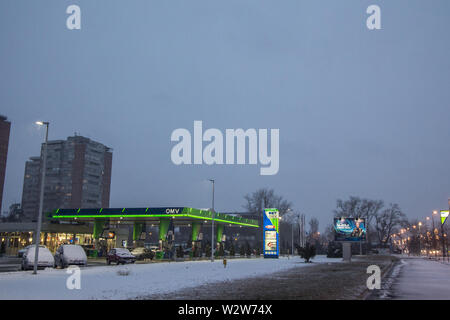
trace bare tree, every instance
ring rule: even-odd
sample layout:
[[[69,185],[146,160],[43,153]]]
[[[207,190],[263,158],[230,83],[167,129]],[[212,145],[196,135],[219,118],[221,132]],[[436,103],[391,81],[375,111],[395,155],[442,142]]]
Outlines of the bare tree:
[[[264,208],[278,208],[280,215],[284,215],[292,206],[291,202],[286,200],[281,196],[276,195],[273,189],[262,188],[250,194],[245,195],[244,197],[247,202],[243,207],[249,212],[255,215],[262,216],[262,212]]]
[[[344,200],[346,201],[339,199],[337,201],[336,208],[334,211],[334,215],[336,218],[345,217],[358,217],[362,201],[359,197],[350,196],[349,200]]]
[[[340,199],[337,200],[336,211],[334,209],[335,217],[351,217],[366,218],[366,224],[370,224],[375,217],[378,213],[381,208],[383,208],[384,204],[383,200],[377,200],[363,199],[354,196],[350,196],[349,200],[344,201]]]
[[[334,241],[334,225],[332,224],[328,224],[325,230],[324,237],[328,242]]]
[[[406,216],[401,210],[398,204],[390,204],[389,207],[384,210],[379,214],[375,218],[376,225],[375,226],[379,242],[382,244],[386,244],[390,239],[396,227],[404,225],[406,221]]]
[[[310,228],[310,232],[309,234],[311,239],[317,239],[319,235],[318,230],[319,232],[319,222],[316,217],[315,219],[314,217],[310,219],[309,224]]]
[[[276,195],[273,189],[262,188],[250,194],[244,196],[246,203],[243,207],[249,212],[259,217],[259,223],[261,227],[263,223],[263,208],[277,208],[281,216],[288,212],[292,206],[291,202],[286,200],[281,196]],[[262,244],[263,233],[259,231],[259,240]]]
[[[363,199],[359,208],[359,217],[361,218],[365,218],[366,222],[366,227],[369,227],[374,218],[378,215],[379,211],[384,207],[384,202],[381,200],[375,200]]]
[[[378,214],[380,210],[384,207],[384,201],[380,200],[362,199],[358,197],[350,196],[349,200],[344,201],[340,199],[337,200],[337,208],[334,212],[336,217],[343,217],[364,218],[366,222],[366,229],[370,226],[373,220]]]
[[[337,200],[337,208],[334,212],[336,217],[344,217],[363,218],[365,219],[366,235],[366,251],[368,252],[370,245],[370,234],[369,229],[371,229],[372,222],[376,218],[380,211],[384,206],[384,202],[380,200],[363,199],[354,196],[350,196],[349,200],[344,201],[340,199]],[[362,253],[362,243],[360,243],[360,249]]]

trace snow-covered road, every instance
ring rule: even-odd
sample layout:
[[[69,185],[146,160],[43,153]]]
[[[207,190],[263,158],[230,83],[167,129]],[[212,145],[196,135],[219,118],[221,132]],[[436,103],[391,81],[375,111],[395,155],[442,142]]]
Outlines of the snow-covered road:
[[[275,259],[230,259],[226,268],[223,267],[222,260],[218,260],[213,263],[209,261],[198,261],[144,264],[121,266],[88,267],[81,270],[81,289],[67,289],[66,282],[70,275],[67,270],[55,269],[40,270],[37,275],[33,275],[31,271],[4,273],[0,274],[0,299],[131,299],[142,296],[146,296],[157,293],[167,293],[185,288],[213,282],[246,278],[266,274],[280,272],[295,267],[312,265],[303,263],[299,256],[289,259],[285,258]],[[316,263],[338,262],[342,259],[329,259],[319,256],[312,260]],[[127,270],[129,275],[119,275],[118,270]]]
[[[404,299],[434,300],[443,299],[448,300],[450,297],[450,264],[440,262],[423,258],[406,258],[402,260],[402,264],[400,272],[391,289],[391,296],[395,299]]]

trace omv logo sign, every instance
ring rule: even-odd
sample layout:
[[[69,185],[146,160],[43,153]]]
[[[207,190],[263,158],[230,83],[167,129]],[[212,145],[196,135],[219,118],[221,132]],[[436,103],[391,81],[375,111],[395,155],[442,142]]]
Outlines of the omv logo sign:
[[[180,210],[179,208],[167,208],[166,210],[166,214],[178,214]]]

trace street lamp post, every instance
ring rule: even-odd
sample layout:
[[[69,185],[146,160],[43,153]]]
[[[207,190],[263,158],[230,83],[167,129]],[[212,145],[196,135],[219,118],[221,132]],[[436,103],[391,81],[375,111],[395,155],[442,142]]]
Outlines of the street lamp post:
[[[214,206],[215,180],[213,179],[209,179],[210,182],[212,182],[212,215],[211,234],[211,262],[214,262],[214,241],[215,243],[214,236],[214,223],[215,213]]]
[[[441,221],[441,234],[442,238],[443,254],[443,261],[445,256],[448,256],[448,246],[446,246],[446,239],[445,239],[447,235],[445,234],[444,233],[444,226],[445,220],[443,221]],[[450,198],[448,198],[449,212],[450,210]]]
[[[33,274],[37,274],[38,260],[39,249],[40,241],[40,237],[42,220],[43,202],[44,198],[45,176],[46,168],[47,150],[48,136],[49,122],[43,122],[39,121],[35,123],[41,126],[46,125],[45,142],[43,152],[43,158],[41,178],[40,193],[40,199],[39,206],[38,217],[35,235],[35,254],[34,259]]]
[[[294,255],[294,236],[293,227],[295,222],[297,222],[298,224],[299,215],[298,213],[292,216],[291,227],[291,253],[293,257]],[[292,210],[290,209],[286,210],[288,211],[288,212]]]
[[[443,261],[445,257],[446,256],[445,243],[443,225],[441,222],[441,233],[442,249]]]
[[[432,220],[433,232],[432,230],[433,241],[432,243],[434,252],[435,254],[435,258],[437,258],[436,237],[435,230],[434,215],[438,214],[437,213],[436,209],[434,212],[433,210]]]
[[[291,254],[293,257],[294,253],[294,249],[293,245],[294,239],[293,227],[293,223],[291,223]]]
[[[426,231],[425,229],[426,233],[425,233],[426,235],[426,249],[427,257],[429,257],[430,246],[429,239],[428,223],[425,224]],[[428,221],[431,219],[427,216],[426,219]]]
[[[419,221],[418,223],[419,237],[419,250],[420,256],[422,255],[422,251],[421,240],[422,236],[421,233],[421,229],[420,231],[422,224],[423,223]]]

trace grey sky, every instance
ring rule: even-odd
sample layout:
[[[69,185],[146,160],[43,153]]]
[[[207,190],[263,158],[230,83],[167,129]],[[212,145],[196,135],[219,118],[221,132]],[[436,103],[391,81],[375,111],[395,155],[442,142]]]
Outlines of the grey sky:
[[[423,217],[434,209],[446,208],[450,190],[450,156],[448,123],[450,118],[450,61],[449,56],[450,4],[448,0],[419,1],[409,0],[384,1],[374,0],[317,1],[217,0],[44,1],[4,0],[0,3],[0,110],[12,122],[3,211],[13,202],[21,200],[24,164],[28,157],[38,155],[43,134],[33,123],[37,120],[51,121],[50,139],[63,139],[76,132],[114,148],[111,207],[174,206],[209,207],[211,198],[209,178],[216,178],[216,210],[221,211],[242,210],[243,195],[261,187],[269,187],[293,202],[297,210],[319,218],[321,229],[330,222],[336,199],[355,195],[398,203],[410,217]],[[203,120],[204,128],[280,128],[280,172],[274,176],[259,176],[259,166],[174,166],[170,159],[170,134],[176,127],[192,130],[193,120]],[[67,31],[65,10],[69,4],[79,4],[82,11],[82,30]],[[371,4],[379,4],[382,10],[382,30],[370,31],[365,27],[366,9]]]

